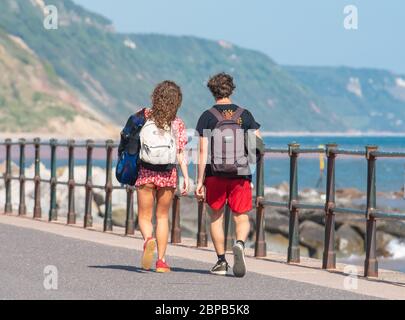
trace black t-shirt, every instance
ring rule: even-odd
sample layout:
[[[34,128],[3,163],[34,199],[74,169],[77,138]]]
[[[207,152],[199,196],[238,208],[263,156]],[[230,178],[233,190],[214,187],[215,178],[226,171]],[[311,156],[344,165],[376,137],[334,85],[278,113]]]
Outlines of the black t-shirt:
[[[207,109],[201,116],[197,124],[196,130],[201,138],[204,136],[204,130],[214,130],[218,122],[217,118]],[[244,110],[238,122],[245,131],[246,132],[249,130],[256,130],[260,129],[260,124],[256,122],[251,112],[243,108]],[[238,106],[234,104],[227,104],[223,105],[213,105],[219,111],[227,118],[232,117],[232,114],[237,110]],[[207,163],[206,170],[206,177],[213,176],[211,169],[211,165]],[[239,176],[235,178],[244,178],[252,181],[252,176]]]

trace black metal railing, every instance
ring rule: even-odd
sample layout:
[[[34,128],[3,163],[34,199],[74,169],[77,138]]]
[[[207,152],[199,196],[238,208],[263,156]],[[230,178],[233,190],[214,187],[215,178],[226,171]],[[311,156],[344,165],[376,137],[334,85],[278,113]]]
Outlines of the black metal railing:
[[[378,277],[378,265],[376,251],[376,224],[378,219],[396,219],[405,220],[405,214],[384,212],[377,210],[376,191],[376,158],[405,158],[405,152],[379,152],[377,146],[367,146],[365,151],[342,150],[335,144],[329,144],[324,148],[314,148],[302,149],[297,143],[292,143],[285,149],[264,149],[256,165],[256,193],[255,197],[256,223],[255,256],[264,258],[267,254],[265,235],[265,210],[267,206],[289,209],[289,242],[287,256],[287,263],[300,263],[299,218],[300,209],[321,210],[325,212],[325,236],[322,269],[332,270],[336,268],[335,214],[348,214],[363,215],[366,219],[366,254],[364,274],[367,277]],[[18,216],[26,216],[25,187],[26,181],[33,181],[35,186],[34,197],[33,219],[42,219],[41,198],[41,183],[50,183],[50,209],[47,217],[50,222],[58,220],[58,210],[56,202],[57,185],[65,185],[68,189],[68,201],[67,224],[76,224],[75,197],[75,188],[85,187],[85,209],[83,223],[84,228],[93,227],[92,212],[93,190],[100,189],[105,191],[104,220],[103,229],[105,233],[113,231],[112,210],[112,196],[114,190],[125,190],[127,195],[125,235],[135,234],[136,224],[134,210],[134,187],[113,186],[112,178],[113,152],[118,146],[116,142],[109,140],[104,143],[95,143],[92,139],[80,144],[70,140],[65,143],[60,143],[54,139],[44,143],[39,139],[28,141],[24,139],[15,142],[7,138],[0,146],[4,146],[6,163],[4,176],[5,192],[4,214],[13,214],[11,187],[12,179],[20,182]],[[365,157],[367,164],[367,206],[365,210],[337,207],[335,200],[335,161],[341,155],[360,157]],[[301,154],[326,154],[327,160],[326,200],[323,204],[301,203],[298,196],[298,163]],[[271,156],[275,154],[287,154],[290,160],[289,202],[279,202],[264,199],[264,155]],[[92,181],[93,171],[93,149],[105,149],[106,172],[105,185],[94,185]],[[173,201],[172,212],[171,243],[176,244],[181,243],[181,197],[176,194]],[[198,215],[197,247],[208,247],[206,203],[200,202],[198,206]],[[76,148],[86,148],[86,183],[76,183],[74,176]],[[68,152],[68,181],[57,181],[57,152],[58,148],[66,148]],[[40,179],[41,146],[49,146],[51,151],[50,160],[51,180]],[[33,146],[35,151],[35,177],[30,179],[25,176],[26,158],[25,154],[26,146]],[[226,248],[230,249],[232,242],[232,221],[228,207],[225,216]],[[19,177],[12,176],[12,146],[19,147]]]

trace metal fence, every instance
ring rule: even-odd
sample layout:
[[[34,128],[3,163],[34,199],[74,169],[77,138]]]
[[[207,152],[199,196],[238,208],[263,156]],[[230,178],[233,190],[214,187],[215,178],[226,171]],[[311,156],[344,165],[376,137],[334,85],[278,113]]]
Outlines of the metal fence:
[[[299,218],[299,209],[323,210],[326,216],[324,249],[322,269],[332,270],[336,268],[335,214],[352,214],[365,216],[367,220],[366,225],[366,255],[364,273],[365,277],[378,277],[378,265],[376,251],[376,224],[378,219],[398,219],[405,220],[405,214],[384,212],[377,210],[376,191],[376,158],[405,158],[405,153],[399,152],[379,152],[377,146],[367,146],[364,151],[340,150],[336,144],[327,144],[326,148],[302,149],[296,142],[288,145],[288,149],[264,149],[256,165],[256,194],[255,198],[256,220],[255,257],[263,257],[267,256],[264,221],[266,207],[277,207],[289,210],[289,243],[287,257],[287,263],[300,263]],[[116,142],[109,140],[104,143],[99,143],[89,140],[84,143],[77,143],[72,140],[61,143],[54,139],[43,143],[39,138],[29,141],[22,139],[15,141],[7,138],[0,146],[5,146],[6,156],[6,169],[4,174],[5,192],[5,201],[4,214],[12,214],[14,209],[11,202],[11,184],[13,180],[18,181],[20,185],[18,215],[27,216],[27,211],[25,199],[25,181],[32,181],[35,187],[34,198],[33,219],[42,219],[41,198],[41,183],[50,183],[50,209],[48,213],[49,222],[58,220],[58,213],[56,201],[56,185],[65,185],[68,189],[68,201],[67,224],[76,224],[75,197],[75,188],[84,187],[86,191],[85,198],[85,209],[83,223],[84,228],[92,227],[92,212],[93,190],[98,188],[105,191],[105,206],[103,230],[108,232],[113,230],[112,211],[112,199],[113,191],[119,189],[125,190],[127,194],[125,235],[134,235],[136,224],[134,212],[134,188],[113,186],[112,179],[113,152],[118,146]],[[348,155],[358,157],[365,157],[367,161],[367,210],[337,207],[335,200],[335,164],[336,158],[341,155]],[[327,161],[326,202],[321,204],[300,203],[298,195],[298,159],[301,154],[321,154],[326,152]],[[289,202],[266,201],[264,197],[264,155],[270,156],[276,154],[287,154],[290,162]],[[95,185],[92,182],[93,153],[94,148],[105,149],[106,176],[105,185]],[[181,197],[176,194],[173,201],[171,235],[171,243],[176,244],[181,243],[181,216],[180,211]],[[198,218],[197,247],[207,247],[207,218],[205,202],[198,202]],[[74,178],[75,160],[75,148],[86,148],[86,180],[84,184],[76,183]],[[57,181],[56,169],[57,148],[68,148],[68,159],[69,177],[68,181]],[[49,180],[40,179],[41,146],[50,146],[50,166],[51,176]],[[35,148],[35,175],[32,179],[25,176],[26,159],[25,149],[28,144]],[[12,147],[19,147],[19,176],[12,176],[11,155]],[[225,219],[226,247],[230,246],[232,224],[228,207]]]

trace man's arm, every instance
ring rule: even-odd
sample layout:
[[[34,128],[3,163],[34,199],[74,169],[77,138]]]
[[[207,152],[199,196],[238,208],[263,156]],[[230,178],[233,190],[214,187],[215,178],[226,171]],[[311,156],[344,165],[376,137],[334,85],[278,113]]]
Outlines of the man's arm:
[[[198,174],[197,183],[196,194],[198,199],[200,200],[204,199],[204,182],[205,172],[208,156],[208,138],[206,137],[200,137],[199,142],[199,148],[198,169]]]

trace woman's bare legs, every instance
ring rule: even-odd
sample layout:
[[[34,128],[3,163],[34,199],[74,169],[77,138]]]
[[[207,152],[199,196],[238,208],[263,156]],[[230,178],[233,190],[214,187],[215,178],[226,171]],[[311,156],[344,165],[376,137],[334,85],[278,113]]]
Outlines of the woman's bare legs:
[[[145,240],[153,236],[153,228],[152,219],[154,203],[155,195],[156,190],[154,184],[148,184],[137,188],[137,194],[138,216],[138,221],[140,229],[142,235]]]
[[[156,195],[157,200],[156,215],[156,219],[157,223],[156,228],[156,234],[158,250],[158,259],[164,259],[168,242],[169,234],[169,211],[172,204],[174,193],[174,188],[162,188],[157,190]]]

